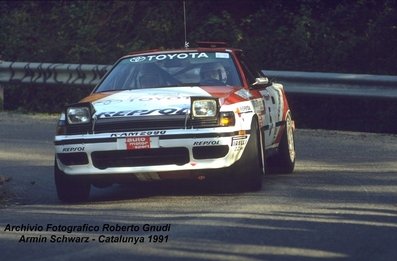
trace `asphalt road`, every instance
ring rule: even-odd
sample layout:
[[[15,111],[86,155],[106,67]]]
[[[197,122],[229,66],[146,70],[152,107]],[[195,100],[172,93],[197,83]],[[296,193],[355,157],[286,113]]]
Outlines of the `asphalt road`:
[[[298,129],[296,136],[298,158],[295,174],[265,176],[263,190],[253,193],[229,193],[205,184],[176,183],[133,186],[114,186],[105,190],[94,189],[89,202],[82,204],[64,205],[57,200],[52,178],[53,158],[53,147],[52,143],[56,119],[52,117],[0,114],[0,176],[12,178],[1,186],[2,200],[0,212],[0,260],[187,260],[397,260],[397,136],[373,134]],[[163,231],[145,231],[148,225]],[[126,243],[118,242],[120,236],[133,242]],[[89,242],[66,242],[73,239]]]

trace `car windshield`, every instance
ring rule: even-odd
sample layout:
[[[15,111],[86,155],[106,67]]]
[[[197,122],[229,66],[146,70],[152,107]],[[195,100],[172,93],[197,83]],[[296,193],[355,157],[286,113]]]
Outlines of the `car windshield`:
[[[242,86],[241,81],[230,53],[226,52],[179,52],[175,53],[165,53],[141,56],[131,56],[121,59],[107,76],[96,89],[95,92],[99,92],[119,90],[165,87],[176,86]]]

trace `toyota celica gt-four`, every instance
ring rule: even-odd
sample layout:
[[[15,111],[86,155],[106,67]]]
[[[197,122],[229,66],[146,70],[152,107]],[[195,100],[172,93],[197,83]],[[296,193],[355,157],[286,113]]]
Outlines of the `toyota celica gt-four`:
[[[282,84],[272,82],[258,70],[253,70],[240,49],[230,48],[221,43],[203,43],[197,48],[148,51],[130,54],[119,59],[89,96],[77,103],[66,106],[60,117],[55,138],[55,159],[54,178],[59,199],[68,202],[88,199],[91,186],[102,187],[127,180],[148,181],[171,179],[196,179],[201,180],[222,174],[222,182],[231,181],[238,187],[250,190],[260,190],[265,170],[292,173],[295,163],[294,124]]]

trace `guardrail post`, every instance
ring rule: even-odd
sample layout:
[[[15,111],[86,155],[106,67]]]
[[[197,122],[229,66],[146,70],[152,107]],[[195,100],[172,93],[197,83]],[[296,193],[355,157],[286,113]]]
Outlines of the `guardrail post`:
[[[3,111],[4,109],[4,88],[0,83],[0,111]]]
[[[4,88],[0,82],[0,112],[4,110]],[[0,54],[0,66],[3,62],[2,57]]]

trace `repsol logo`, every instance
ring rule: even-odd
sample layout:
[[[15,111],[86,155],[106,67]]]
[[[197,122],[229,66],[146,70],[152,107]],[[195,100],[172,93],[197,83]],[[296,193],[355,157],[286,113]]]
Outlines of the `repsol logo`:
[[[213,140],[211,141],[197,141],[193,143],[193,146],[204,146],[219,145],[220,143],[220,141],[218,140]]]
[[[85,149],[85,147],[65,147],[67,148],[63,148],[62,151],[63,152],[83,152]]]
[[[167,109],[162,109],[142,110],[128,110],[113,112],[104,112],[97,114],[97,118],[102,118],[121,117],[134,116],[155,115],[185,115],[188,111],[190,109],[186,108],[179,109],[173,108],[165,108]]]

